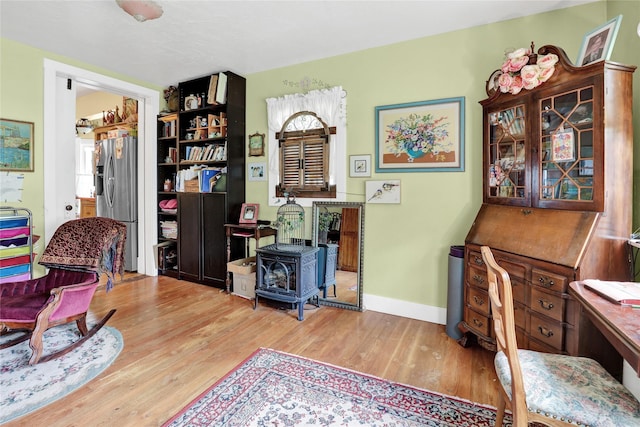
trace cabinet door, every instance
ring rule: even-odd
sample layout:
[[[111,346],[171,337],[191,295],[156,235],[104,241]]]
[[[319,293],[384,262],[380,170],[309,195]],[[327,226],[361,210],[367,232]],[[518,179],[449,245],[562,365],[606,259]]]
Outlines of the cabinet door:
[[[528,112],[524,103],[518,103],[514,105],[502,106],[489,111],[485,120],[488,124],[488,135],[485,156],[487,160],[486,180],[487,184],[485,198],[493,203],[505,203],[513,205],[525,206],[530,204],[529,177],[530,160],[529,147],[526,141],[527,130],[526,125]]]
[[[208,194],[202,194],[202,234],[203,266],[203,278],[207,283],[212,284],[217,287],[224,288],[226,280],[226,235],[224,226],[226,215],[226,193],[210,193]]]
[[[181,278],[197,281],[200,279],[200,259],[201,254],[200,223],[200,193],[182,193],[178,195],[178,226],[179,248],[179,273]]]
[[[546,95],[541,94],[539,116],[540,126],[538,140],[533,143],[538,145],[538,161],[536,165],[539,169],[533,180],[534,203],[541,207],[568,207],[576,210],[589,208],[595,203],[601,203],[598,192],[594,190],[594,183],[602,179],[602,144],[597,142],[601,137],[596,137],[597,130],[594,125],[600,118],[598,109],[593,106],[602,104],[595,97],[598,92],[595,84],[584,84],[579,87],[558,93]]]

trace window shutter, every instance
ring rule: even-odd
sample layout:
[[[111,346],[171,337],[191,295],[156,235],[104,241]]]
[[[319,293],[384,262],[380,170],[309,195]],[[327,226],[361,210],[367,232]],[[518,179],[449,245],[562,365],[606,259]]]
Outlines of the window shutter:
[[[299,194],[306,191],[325,191],[328,189],[329,175],[329,167],[328,163],[329,155],[329,146],[326,138],[315,136],[310,137],[294,138],[288,138],[281,143],[280,154],[281,152],[281,182],[280,187],[289,191],[294,191]]]

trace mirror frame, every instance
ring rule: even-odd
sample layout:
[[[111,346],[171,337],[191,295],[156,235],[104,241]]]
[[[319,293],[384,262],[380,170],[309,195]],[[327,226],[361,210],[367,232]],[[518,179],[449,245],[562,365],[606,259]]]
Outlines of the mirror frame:
[[[357,208],[359,215],[359,247],[358,272],[357,281],[358,285],[357,300],[357,304],[353,304],[319,297],[319,304],[327,306],[342,308],[357,311],[363,311],[363,271],[364,249],[364,211],[365,203],[361,202],[346,202],[314,201],[312,205],[312,246],[318,247],[318,235],[319,231],[318,222],[320,210],[324,207],[328,208],[332,207],[345,208]]]

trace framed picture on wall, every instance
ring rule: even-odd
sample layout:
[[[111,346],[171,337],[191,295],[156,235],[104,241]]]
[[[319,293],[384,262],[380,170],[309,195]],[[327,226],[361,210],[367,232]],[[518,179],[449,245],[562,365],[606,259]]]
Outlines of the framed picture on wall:
[[[256,162],[252,163],[247,163],[247,175],[248,181],[267,181],[266,162]]]
[[[366,181],[365,185],[366,203],[373,204],[400,204],[400,180],[376,180],[374,181]]]
[[[464,171],[464,123],[465,97],[457,97],[375,107],[376,137],[376,172],[421,172]]]
[[[2,118],[0,124],[2,139],[0,146],[0,171],[34,171],[33,151],[34,149],[34,123]]]
[[[350,177],[371,177],[371,155],[350,155]]]
[[[256,133],[249,136],[249,156],[264,156],[264,146],[265,134]]]

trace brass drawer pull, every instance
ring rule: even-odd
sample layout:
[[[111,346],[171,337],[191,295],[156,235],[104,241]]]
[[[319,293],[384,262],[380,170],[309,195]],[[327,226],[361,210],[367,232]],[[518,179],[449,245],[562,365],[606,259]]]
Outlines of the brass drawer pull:
[[[484,284],[485,280],[484,280],[483,276],[479,275],[474,275],[473,278],[473,280],[479,284]]]
[[[477,305],[484,305],[485,301],[483,298],[479,297],[476,295],[474,295],[473,298]]]
[[[538,280],[542,286],[546,288],[551,288],[553,285],[554,287],[554,281],[551,279],[547,277],[542,277],[541,275]]]
[[[474,262],[476,265],[483,266],[484,264],[484,263],[481,257],[474,256]]]
[[[538,329],[541,334],[542,335],[548,338],[552,337],[554,335],[552,331],[542,326],[538,326]]]
[[[554,304],[551,302],[546,301],[542,299],[539,299],[538,302],[539,302],[541,307],[546,310],[551,310],[554,308]]]
[[[483,327],[484,323],[483,322],[478,320],[479,319],[474,318],[473,321],[474,325],[478,327]]]
[[[522,209],[522,213],[526,216],[531,214],[532,212],[532,210],[528,209]]]

